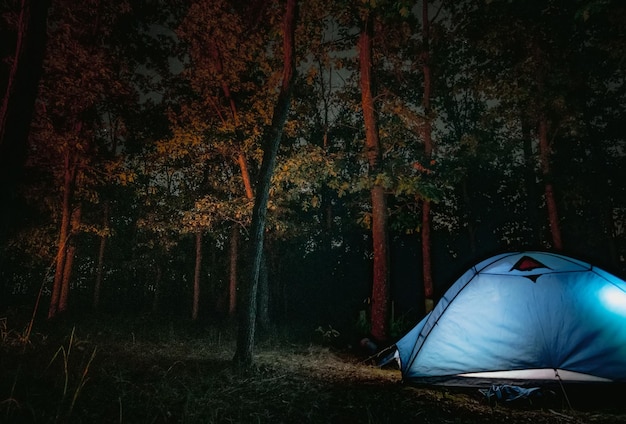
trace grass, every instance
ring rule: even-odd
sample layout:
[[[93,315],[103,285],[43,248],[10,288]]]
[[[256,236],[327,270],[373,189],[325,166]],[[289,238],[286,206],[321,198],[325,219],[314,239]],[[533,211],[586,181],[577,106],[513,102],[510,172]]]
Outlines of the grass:
[[[243,374],[230,367],[234,350],[234,330],[227,328],[187,326],[144,319],[114,322],[109,318],[100,317],[77,324],[57,324],[47,330],[47,334],[34,333],[26,347],[5,328],[0,351],[0,422],[13,423],[407,423],[529,423],[626,423],[626,409],[613,406],[599,409],[572,410],[554,406],[550,409],[532,408],[490,407],[475,393],[408,386],[401,383],[399,371],[375,367],[347,348],[331,347],[277,333],[260,341],[256,351],[255,368]],[[319,340],[311,330],[310,340]]]

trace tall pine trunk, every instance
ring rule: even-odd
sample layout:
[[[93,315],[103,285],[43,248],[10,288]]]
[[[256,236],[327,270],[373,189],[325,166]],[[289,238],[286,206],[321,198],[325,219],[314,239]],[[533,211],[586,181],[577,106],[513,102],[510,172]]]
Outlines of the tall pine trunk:
[[[430,32],[430,27],[428,9],[428,0],[423,0],[422,17],[422,36],[424,48],[423,57],[424,91],[422,103],[424,111],[425,119],[422,130],[422,136],[424,144],[424,152],[425,166],[430,166],[433,148],[432,135],[431,110],[431,97],[432,77],[431,73],[429,44]],[[421,232],[422,250],[423,282],[425,302],[425,313],[430,312],[434,306],[434,293],[432,271],[431,246],[431,200],[424,198],[422,204],[422,223]]]
[[[269,190],[284,126],[287,119],[295,77],[295,46],[296,0],[288,0],[284,17],[283,36],[283,52],[284,56],[282,82],[278,98],[274,108],[270,127],[263,133],[264,150],[253,210],[250,234],[249,273],[245,282],[243,301],[241,305],[236,352],[234,356],[234,362],[241,368],[249,368],[253,362],[253,350],[255,334],[257,307],[257,292],[259,275],[261,264]]]
[[[372,73],[373,63],[372,56],[373,18],[369,15],[362,23],[358,44],[361,96],[366,138],[365,143],[370,178],[374,181],[371,191],[373,257],[373,275],[371,305],[371,336],[378,341],[384,341],[388,339],[390,294],[389,285],[388,219],[386,196],[383,186],[378,181],[378,175],[383,172],[382,163],[382,151],[380,143],[378,125],[372,85]]]

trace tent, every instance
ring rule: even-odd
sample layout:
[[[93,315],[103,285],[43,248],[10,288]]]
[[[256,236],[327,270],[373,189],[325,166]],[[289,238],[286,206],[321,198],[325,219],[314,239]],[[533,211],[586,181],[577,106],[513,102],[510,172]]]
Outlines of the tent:
[[[477,264],[464,273],[448,290],[432,311],[400,340],[395,343],[404,381],[429,384],[474,385],[497,381],[522,385],[540,382],[626,382],[626,282],[588,263],[555,253],[532,251],[500,254]]]

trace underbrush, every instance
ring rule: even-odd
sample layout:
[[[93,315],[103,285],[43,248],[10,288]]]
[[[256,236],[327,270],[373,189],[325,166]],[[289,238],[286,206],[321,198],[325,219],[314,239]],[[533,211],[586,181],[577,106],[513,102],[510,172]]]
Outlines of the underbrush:
[[[61,322],[37,326],[26,344],[20,337],[22,330],[9,330],[12,323],[4,322],[0,347],[0,422],[7,423],[364,423],[428,423],[573,422],[616,423],[625,421],[624,411],[596,411],[584,412],[492,407],[471,394],[453,392],[441,389],[416,388],[401,384],[399,370],[381,369],[349,350],[318,343],[313,330],[305,337],[306,331],[285,328],[260,335],[253,369],[244,373],[232,368],[231,361],[235,346],[235,328],[229,325],[210,326],[160,321],[147,317],[130,320],[100,316],[81,319],[80,324]]]

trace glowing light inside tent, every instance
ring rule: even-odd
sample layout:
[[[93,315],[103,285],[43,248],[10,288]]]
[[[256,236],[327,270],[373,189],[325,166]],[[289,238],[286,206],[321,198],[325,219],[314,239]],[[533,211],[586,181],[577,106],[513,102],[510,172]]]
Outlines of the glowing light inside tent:
[[[615,286],[611,285],[607,285],[601,289],[599,295],[601,301],[605,307],[609,310],[613,312],[621,315],[626,316],[626,292]]]

